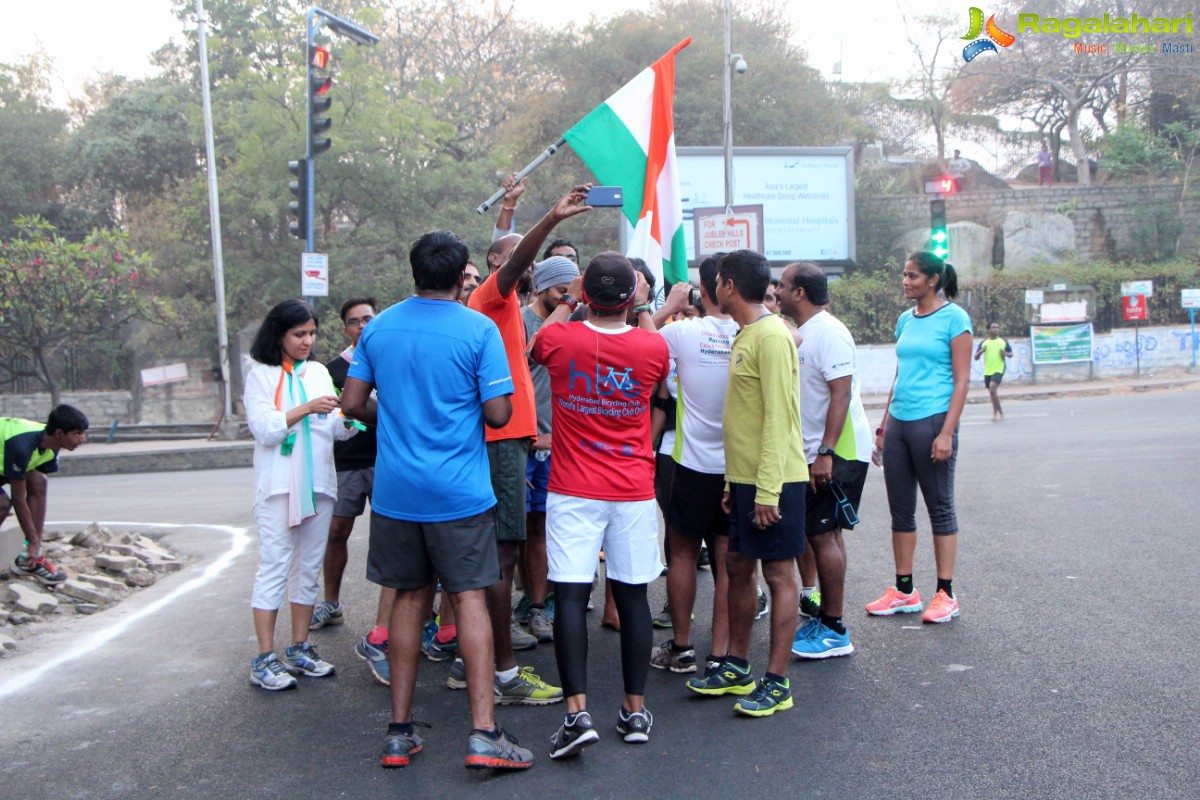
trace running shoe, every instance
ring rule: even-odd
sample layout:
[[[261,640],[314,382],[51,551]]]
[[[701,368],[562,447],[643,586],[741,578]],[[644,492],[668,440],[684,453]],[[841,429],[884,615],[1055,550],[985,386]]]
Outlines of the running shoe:
[[[548,684],[535,673],[531,665],[519,669],[518,674],[510,681],[503,682],[496,678],[494,685],[494,699],[496,704],[505,705],[549,705],[563,700],[563,689]]]
[[[410,757],[422,751],[423,741],[414,730],[412,734],[388,733],[385,740],[381,758],[381,765],[386,768],[406,767],[410,764]],[[413,722],[413,726],[430,727],[427,723]]]
[[[660,645],[651,658],[651,666],[658,669],[668,670],[672,672],[681,674],[688,673],[694,673],[697,669],[695,651],[691,646],[683,650],[676,650],[674,640],[669,640]]]
[[[437,640],[436,635],[422,644],[422,652],[430,661],[437,662],[449,661],[457,657],[458,651],[458,646],[457,637],[452,637],[448,642],[441,642]]]
[[[511,644],[512,650],[516,651],[527,650],[536,647],[539,641],[537,637],[525,631],[518,625],[514,622],[511,626]]]
[[[274,652],[265,655],[253,658],[251,664],[250,683],[268,691],[277,691],[297,687],[297,680],[289,674]]]
[[[938,590],[923,616],[923,623],[945,623],[958,616],[960,612],[958,603],[956,598],[951,596],[943,590]]]
[[[453,690],[460,690],[467,688],[467,680],[465,668],[465,663],[460,659],[456,658],[451,665],[447,676],[446,683],[447,688]]]
[[[547,608],[532,608],[530,613],[529,622],[529,632],[536,638],[539,643],[546,643],[554,641],[553,623],[549,616]]]
[[[388,661],[388,640],[378,645],[370,642],[366,634],[356,645],[355,652],[357,656],[366,661],[372,674],[377,681],[383,685],[390,686],[390,667]]]
[[[880,598],[866,606],[867,613],[871,615],[886,616],[898,613],[914,613],[922,610],[923,605],[918,591],[914,589],[911,594],[902,594],[894,586],[888,588]]]
[[[653,720],[651,712],[645,708],[636,712],[629,712],[622,706],[620,710],[616,727],[617,731],[627,743],[643,743],[648,742]]]
[[[716,670],[706,674],[703,678],[693,677],[687,681],[687,688],[699,694],[711,696],[729,695],[748,695],[755,689],[755,682],[748,667],[739,667],[728,661],[724,661]]]
[[[697,569],[702,570],[711,566],[711,562],[707,547],[702,545],[697,560]]]
[[[764,677],[749,695],[738,700],[734,705],[734,711],[745,716],[760,717],[769,716],[777,712],[793,708],[793,702],[788,681],[780,683],[768,678]]]
[[[20,554],[14,558],[11,565],[13,572],[31,577],[43,585],[51,587],[63,583],[68,579],[65,572],[57,568],[45,557],[34,559],[25,554]]]
[[[502,730],[498,725],[491,734],[477,729],[472,731],[468,738],[467,751],[464,763],[467,768],[476,769],[525,769],[533,766],[533,756],[530,750],[520,747],[516,738]]]
[[[670,614],[669,604],[665,604],[659,614],[652,619],[652,623],[653,627],[663,629],[671,629],[673,625]]]
[[[801,616],[811,619],[815,619],[820,616],[821,606],[821,594],[819,590],[802,595],[799,602],[799,612]]]
[[[344,622],[343,612],[339,602],[337,605],[326,600],[322,600],[314,609],[310,626],[310,630],[316,630],[328,626],[339,625]]]
[[[324,677],[335,673],[335,667],[321,658],[314,647],[308,642],[304,642],[294,645],[290,645],[286,648],[283,660],[284,668],[289,672],[302,674],[311,677]]]
[[[580,711],[573,714],[568,714],[565,718],[563,724],[551,738],[550,758],[555,759],[578,755],[581,750],[594,743],[599,739],[598,733],[594,730],[590,716],[587,711]]]
[[[528,595],[523,595],[513,609],[512,618],[513,622],[519,625],[524,625],[528,624],[530,616],[530,600]]]
[[[754,619],[757,620],[764,617],[769,613],[770,607],[769,599],[760,587],[756,587],[757,595],[757,610]]]
[[[792,653],[797,657],[803,659],[821,659],[849,655],[854,651],[848,630],[841,635],[818,620],[812,620],[797,632],[792,648]]]

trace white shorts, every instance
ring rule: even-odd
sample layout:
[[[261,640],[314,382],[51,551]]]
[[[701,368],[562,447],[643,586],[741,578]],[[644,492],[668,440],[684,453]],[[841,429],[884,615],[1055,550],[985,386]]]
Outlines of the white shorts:
[[[603,549],[606,556],[606,574],[614,580],[631,584],[647,584],[661,574],[662,565],[659,559],[657,505],[654,499],[639,501],[609,501],[584,498],[548,492],[546,503],[547,550],[550,580],[567,583],[592,583],[599,561],[599,552]]]

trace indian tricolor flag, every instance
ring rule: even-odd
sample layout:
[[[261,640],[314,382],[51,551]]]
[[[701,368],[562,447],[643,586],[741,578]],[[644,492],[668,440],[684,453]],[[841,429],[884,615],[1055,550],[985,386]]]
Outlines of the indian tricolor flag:
[[[643,258],[653,271],[662,275],[669,284],[688,280],[681,201],[676,163],[673,116],[675,54],[692,42],[690,36],[674,47],[661,58],[634,78],[563,135],[602,185],[622,186],[624,193],[622,211],[634,230],[627,249],[627,256]]]

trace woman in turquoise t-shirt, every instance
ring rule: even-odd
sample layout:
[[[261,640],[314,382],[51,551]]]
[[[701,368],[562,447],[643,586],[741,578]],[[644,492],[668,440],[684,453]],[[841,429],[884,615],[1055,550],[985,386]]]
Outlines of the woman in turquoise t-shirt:
[[[960,613],[952,585],[958,529],[954,503],[954,473],[957,449],[957,428],[968,390],[972,340],[971,322],[965,310],[950,301],[958,294],[955,268],[932,253],[921,251],[911,254],[904,267],[903,288],[906,298],[917,301],[915,307],[903,313],[896,324],[897,370],[882,428],[877,430],[876,446],[882,453],[885,480],[892,521],[893,548],[896,562],[896,584],[865,608],[870,615],[887,615],[922,611],[922,602],[912,578],[916,537],[916,498],[918,486],[929,512],[937,572],[937,590],[922,618],[927,623],[947,622]]]

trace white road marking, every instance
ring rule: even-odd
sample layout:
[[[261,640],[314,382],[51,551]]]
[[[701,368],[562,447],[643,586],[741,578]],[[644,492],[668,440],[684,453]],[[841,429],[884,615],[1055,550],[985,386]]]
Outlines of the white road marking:
[[[250,541],[248,528],[219,525],[198,525],[188,524],[110,522],[98,522],[102,526],[124,526],[174,530],[185,529],[214,530],[228,534],[230,538],[229,548],[206,567],[201,574],[172,589],[169,593],[135,612],[88,636],[69,650],[21,673],[0,684],[0,699],[21,691],[64,664],[77,659],[110,642],[138,622],[170,605],[189,593],[210,583],[232,564],[246,549]],[[81,522],[49,522],[47,526],[89,525],[93,521]]]

